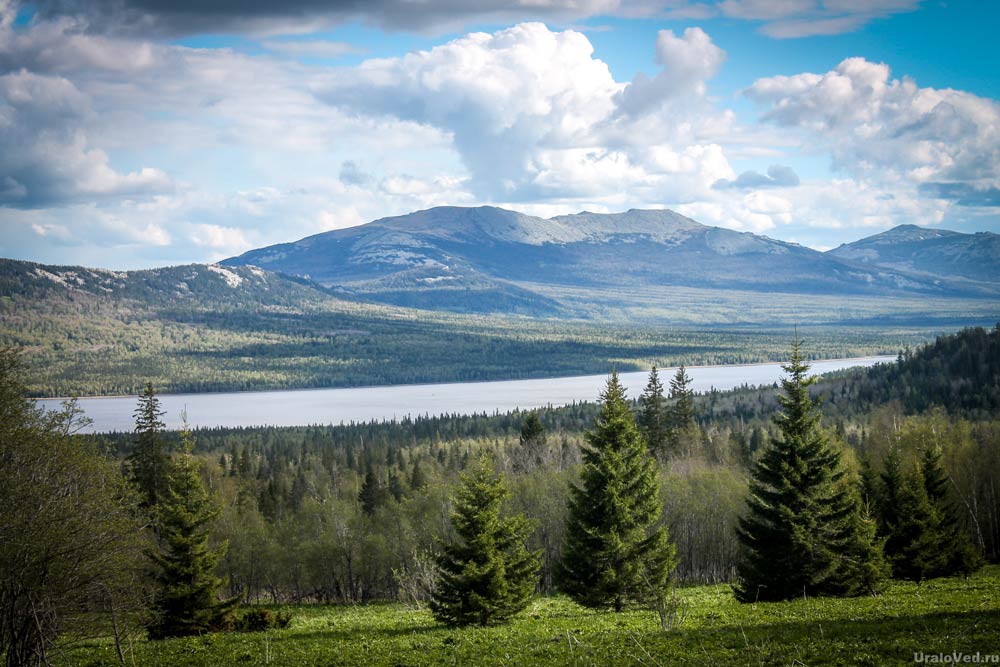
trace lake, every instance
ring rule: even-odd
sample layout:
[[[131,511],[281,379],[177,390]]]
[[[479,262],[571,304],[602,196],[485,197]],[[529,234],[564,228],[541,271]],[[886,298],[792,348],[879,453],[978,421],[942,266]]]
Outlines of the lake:
[[[494,413],[596,400],[607,379],[606,375],[486,382],[222,393],[166,394],[159,396],[167,429],[179,427],[181,411],[186,410],[190,427],[286,426],[391,420],[428,415]],[[690,367],[688,371],[694,391],[726,390],[745,385],[762,385],[775,383],[783,374],[779,363]],[[79,404],[93,421],[90,432],[133,431],[136,396],[80,398]],[[864,367],[895,360],[894,356],[865,357],[811,362],[813,373],[818,374],[854,367]],[[639,396],[648,379],[648,372],[620,373],[620,379],[632,399]],[[665,368],[659,370],[662,383],[667,387],[677,368]],[[42,399],[36,402],[48,409],[59,408],[60,400]]]

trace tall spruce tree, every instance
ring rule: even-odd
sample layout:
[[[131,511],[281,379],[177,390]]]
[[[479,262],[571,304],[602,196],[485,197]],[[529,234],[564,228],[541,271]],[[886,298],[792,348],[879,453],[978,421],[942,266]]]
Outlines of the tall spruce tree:
[[[601,397],[601,408],[593,430],[585,434],[589,447],[583,450],[582,486],[571,486],[566,541],[558,572],[561,588],[580,604],[593,608],[610,607],[619,612],[628,606],[648,604],[662,598],[671,585],[676,551],[663,526],[657,524],[661,511],[656,466],[638,430],[617,374],[613,372]]]
[[[225,553],[226,543],[212,549],[209,543],[209,525],[219,512],[203,486],[196,461],[192,455],[193,439],[185,425],[181,433],[181,450],[168,475],[166,492],[157,505],[155,512],[160,544],[159,549],[152,554],[157,570],[158,591],[156,596],[157,618],[149,630],[150,637],[156,639],[200,634],[223,627],[227,616],[238,600],[219,601],[217,593],[223,582],[215,576],[216,565]]]
[[[373,515],[378,508],[386,502],[388,494],[387,489],[382,485],[373,467],[369,466],[366,473],[360,490],[358,495],[358,499],[361,504],[363,512],[369,516]]]
[[[650,452],[659,457],[666,457],[669,453],[669,420],[663,386],[660,380],[655,364],[650,372],[647,384],[639,400],[639,413],[637,417],[637,423],[645,439]]]
[[[151,382],[147,382],[143,392],[139,397],[138,404],[134,413],[135,424],[133,449],[129,457],[129,468],[131,476],[141,494],[143,505],[147,507],[153,507],[165,496],[170,465],[169,457],[163,435],[165,425],[162,419],[164,414]]]
[[[528,551],[525,542],[531,530],[530,523],[521,515],[502,517],[503,505],[510,493],[502,477],[496,475],[490,462],[484,457],[472,473],[462,476],[463,482],[457,492],[452,522],[458,539],[446,545],[437,560],[438,570],[436,586],[429,606],[436,620],[452,626],[479,625],[484,626],[502,623],[527,606],[534,592],[540,564],[540,553]]]
[[[788,376],[782,380],[783,396],[779,396],[782,411],[774,418],[780,432],[752,469],[747,514],[739,520],[738,535],[742,549],[738,570],[737,598],[744,602],[759,600],[781,600],[808,595],[851,596],[875,591],[886,570],[879,542],[875,542],[875,526],[864,513],[858,492],[842,465],[839,452],[829,445],[819,429],[819,413],[807,391],[815,379],[809,375],[797,338],[794,342],[791,361],[783,367]]]
[[[685,365],[681,364],[670,382],[670,388],[669,397],[672,402],[667,414],[668,420],[668,442],[669,448],[673,454],[690,454],[698,438],[698,427],[695,420],[694,393],[691,387],[692,379],[687,374]]]
[[[924,449],[921,456],[919,467],[922,482],[930,504],[935,508],[940,517],[940,525],[947,561],[944,572],[946,575],[957,574],[969,574],[979,569],[983,563],[982,557],[974,546],[969,534],[962,525],[958,511],[951,497],[949,479],[942,462],[943,453],[940,447],[932,446]]]
[[[893,447],[884,458],[877,497],[880,534],[885,537],[885,552],[895,578],[917,581],[975,571],[980,566],[981,561],[968,536],[960,527],[957,514],[947,495],[947,477],[940,462],[941,456],[940,450],[933,448],[924,450],[918,465],[907,473],[903,472],[899,450]]]

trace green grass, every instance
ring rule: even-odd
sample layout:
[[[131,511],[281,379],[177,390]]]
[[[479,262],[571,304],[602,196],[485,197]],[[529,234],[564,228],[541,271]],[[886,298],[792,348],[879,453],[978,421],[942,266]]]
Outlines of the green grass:
[[[140,643],[136,647],[136,664],[181,666],[268,665],[295,667],[347,665],[396,666],[441,665],[914,665],[914,653],[1000,654],[1000,566],[992,566],[972,578],[939,580],[921,584],[894,582],[879,598],[813,599],[746,605],[736,603],[726,585],[684,588],[680,592],[687,614],[678,627],[664,633],[653,612],[636,611],[619,614],[586,610],[563,598],[539,598],[510,625],[490,628],[449,629],[435,623],[429,612],[394,604],[348,607],[301,606],[292,608],[294,615],[290,628],[257,634],[234,634]],[[69,664],[83,667],[117,664],[111,644],[95,642],[78,647],[68,654]]]

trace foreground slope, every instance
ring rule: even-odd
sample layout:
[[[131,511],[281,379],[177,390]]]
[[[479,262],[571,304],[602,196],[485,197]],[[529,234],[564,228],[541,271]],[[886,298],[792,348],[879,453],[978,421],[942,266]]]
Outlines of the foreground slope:
[[[918,584],[894,582],[881,596],[850,599],[816,599],[742,605],[735,601],[728,586],[700,586],[680,589],[681,621],[665,632],[651,610],[613,614],[586,610],[560,597],[539,599],[507,627],[451,629],[435,623],[427,611],[400,604],[283,607],[293,613],[290,628],[255,634],[211,634],[198,638],[135,642],[133,647],[138,663],[196,667],[215,665],[258,664],[293,667],[428,665],[618,665],[627,666],[684,664],[707,665],[913,665],[917,654],[952,660],[955,654],[984,661],[997,652],[995,639],[1000,633],[1000,571],[995,565],[967,579],[945,579]],[[65,653],[65,665],[110,666],[119,664],[111,640],[86,642]]]

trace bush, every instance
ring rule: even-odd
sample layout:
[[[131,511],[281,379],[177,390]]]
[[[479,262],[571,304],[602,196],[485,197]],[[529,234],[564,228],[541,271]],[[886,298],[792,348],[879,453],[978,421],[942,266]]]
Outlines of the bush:
[[[291,612],[277,612],[273,613],[267,609],[249,609],[234,619],[233,630],[237,632],[262,632],[273,629],[284,629],[289,626],[291,619]]]

